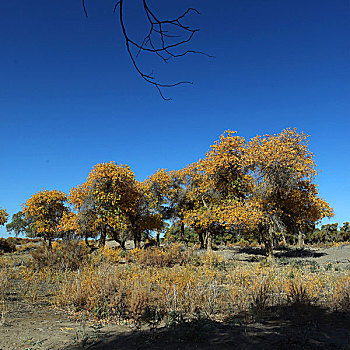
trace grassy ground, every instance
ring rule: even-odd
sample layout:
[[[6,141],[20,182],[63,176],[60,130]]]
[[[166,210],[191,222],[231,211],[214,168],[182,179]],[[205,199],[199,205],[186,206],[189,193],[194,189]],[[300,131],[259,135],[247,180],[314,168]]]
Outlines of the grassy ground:
[[[350,246],[344,245],[335,248],[298,250],[288,249],[277,251],[275,262],[266,261],[261,248],[230,247],[210,254],[192,250],[183,251],[178,245],[166,250],[133,250],[126,253],[109,248],[102,252],[94,252],[91,256],[79,255],[79,265],[75,260],[76,247],[62,258],[63,247],[55,246],[56,258],[44,256],[52,266],[44,268],[39,261],[33,261],[27,249],[0,256],[0,349],[195,349],[282,349],[350,349]]]

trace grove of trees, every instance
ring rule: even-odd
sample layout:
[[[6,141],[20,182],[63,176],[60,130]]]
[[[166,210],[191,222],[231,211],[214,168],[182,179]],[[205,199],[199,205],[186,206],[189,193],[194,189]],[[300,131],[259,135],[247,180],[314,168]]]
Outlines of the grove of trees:
[[[158,240],[161,231],[184,242],[196,239],[203,248],[212,249],[213,241],[235,242],[238,237],[252,237],[264,243],[268,255],[272,257],[275,238],[287,241],[297,241],[301,245],[303,239],[309,240],[308,234],[322,218],[334,216],[333,210],[327,202],[319,196],[315,178],[317,174],[314,155],[308,148],[308,135],[293,129],[285,129],[280,134],[257,136],[248,140],[229,130],[222,134],[202,159],[179,170],[158,169],[153,175],[143,181],[137,181],[133,172],[127,165],[119,165],[114,162],[97,164],[91,171],[85,183],[71,189],[69,194],[54,190],[37,192],[24,204],[22,212],[15,214],[11,223],[7,225],[8,230],[16,234],[23,233],[33,237],[42,237],[49,242],[58,237],[77,237],[98,239],[100,246],[104,246],[107,237],[116,241],[124,248],[127,239],[133,239],[136,246],[140,246],[142,238],[156,233]],[[341,230],[349,236],[349,224]],[[332,232],[332,227],[327,227],[327,232]]]

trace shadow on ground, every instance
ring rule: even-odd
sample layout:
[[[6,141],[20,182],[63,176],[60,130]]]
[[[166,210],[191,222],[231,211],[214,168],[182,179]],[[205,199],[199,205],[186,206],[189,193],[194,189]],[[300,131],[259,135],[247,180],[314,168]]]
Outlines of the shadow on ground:
[[[298,249],[286,247],[282,247],[284,248],[274,250],[275,252],[274,256],[277,258],[315,258],[327,255],[326,253],[313,250],[309,249]],[[257,256],[266,257],[266,252],[264,248],[254,247],[244,247],[240,248],[238,252],[250,255],[253,255],[253,257],[246,258],[250,261],[255,260],[254,256]]]
[[[201,319],[181,324],[174,328],[162,328],[155,331],[134,331],[126,333],[115,334],[111,333],[101,334],[99,338],[92,342],[88,342],[67,348],[67,349],[82,349],[107,350],[116,349],[120,350],[143,349],[167,349],[171,350],[210,349],[308,349],[350,349],[350,313],[330,313],[321,308],[308,305],[291,305],[293,306],[275,307],[266,310],[259,314],[242,315],[223,322],[217,322],[206,319]]]

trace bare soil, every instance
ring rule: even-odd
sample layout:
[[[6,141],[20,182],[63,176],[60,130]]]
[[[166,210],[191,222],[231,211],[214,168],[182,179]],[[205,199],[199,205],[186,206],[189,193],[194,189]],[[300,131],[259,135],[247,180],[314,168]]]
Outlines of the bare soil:
[[[8,310],[0,319],[0,350],[35,349],[116,349],[120,350],[143,349],[255,349],[350,349],[350,314],[332,313],[314,306],[290,307],[276,307],[269,310],[262,316],[247,314],[235,318],[224,323],[201,319],[181,325],[173,329],[161,328],[155,331],[145,328],[140,330],[124,325],[110,325],[102,326],[90,324],[85,320],[75,321],[63,312],[56,311],[44,302],[33,305],[18,299],[13,294],[8,305]],[[280,250],[275,252],[277,262],[283,263],[291,260],[297,263],[310,261],[325,266],[330,264],[333,268],[350,269],[350,245],[335,247],[336,248],[295,250]],[[258,248],[235,248],[219,250],[220,254],[233,261],[258,261],[264,258],[264,252]]]

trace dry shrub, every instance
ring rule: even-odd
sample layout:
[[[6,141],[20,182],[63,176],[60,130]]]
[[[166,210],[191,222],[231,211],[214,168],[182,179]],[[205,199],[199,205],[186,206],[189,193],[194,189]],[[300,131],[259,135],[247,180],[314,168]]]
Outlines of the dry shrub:
[[[190,262],[194,255],[194,251],[190,249],[182,251],[181,246],[177,244],[173,244],[168,248],[159,248],[137,249],[132,250],[132,256],[137,263],[143,266],[158,267],[172,267],[176,265],[184,265]]]
[[[0,271],[0,297],[1,299],[4,298],[5,294],[6,293],[10,282],[9,277],[9,272],[7,268],[1,268]]]
[[[93,265],[89,265],[76,272],[69,272],[65,274],[64,278],[60,278],[57,284],[56,297],[56,304],[65,307],[73,312],[87,312],[94,317],[99,319],[104,318],[111,318],[116,317],[119,319],[124,318],[127,312],[127,293],[126,284],[122,277],[114,267],[109,265],[98,267]]]
[[[104,259],[108,262],[116,264],[121,262],[122,260],[122,250],[123,249],[119,248],[116,249],[105,246],[103,249],[102,256],[103,254]]]
[[[296,304],[310,304],[311,300],[311,298],[309,294],[309,292],[306,287],[302,281],[291,281],[289,286],[289,290],[287,295],[287,299],[289,303]]]
[[[271,291],[272,289],[270,283],[266,280],[262,280],[264,281],[259,281],[257,286],[256,287],[252,289],[251,294],[252,298],[252,302],[251,304],[253,311],[260,312],[264,311],[269,305],[269,301],[271,297]]]
[[[49,267],[54,269],[65,270],[77,270],[87,262],[89,257],[89,250],[86,246],[82,245],[75,241],[71,241],[64,244],[60,245],[56,243],[51,248],[45,245],[43,245],[31,252],[32,264],[35,269],[39,270],[45,267]]]
[[[341,311],[350,311],[350,276],[342,276],[344,277],[338,279],[335,286],[334,290],[333,297],[334,308]]]
[[[159,307],[155,301],[155,294],[152,292],[150,283],[145,284],[144,281],[137,281],[132,287],[129,292],[128,301],[128,316],[135,322],[136,326],[138,326],[145,322],[152,325],[157,325],[161,321],[163,314]]]
[[[0,238],[0,254],[3,253],[11,253],[16,251],[16,247],[14,243],[12,242],[10,238],[6,239],[4,238]]]
[[[144,322],[156,326],[162,318],[170,325],[176,324],[203,316],[215,320],[221,320],[243,312],[257,311],[264,312],[271,306],[293,303],[307,304],[311,303],[332,309],[348,310],[350,303],[350,278],[348,270],[336,274],[332,271],[323,271],[311,272],[304,266],[288,266],[251,264],[237,263],[233,266],[227,264],[214,254],[201,256],[200,264],[193,264],[193,259],[183,259],[184,252],[172,246],[169,250],[163,249],[135,250],[128,255],[137,263],[116,264],[99,253],[96,257],[103,257],[99,260],[92,260],[77,271],[56,269],[51,275],[39,274],[43,271],[34,271],[30,277],[30,283],[51,278],[50,282],[55,288],[55,304],[79,315],[83,313],[92,318],[132,322],[138,325]],[[119,251],[107,252],[112,256]],[[62,250],[63,246],[52,248]]]

